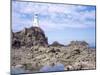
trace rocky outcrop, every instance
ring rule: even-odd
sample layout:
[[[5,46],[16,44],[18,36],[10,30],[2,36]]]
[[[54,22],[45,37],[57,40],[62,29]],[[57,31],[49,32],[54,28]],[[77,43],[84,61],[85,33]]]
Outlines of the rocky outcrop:
[[[53,46],[48,47],[36,46],[32,46],[31,48],[27,47],[22,47],[17,49],[13,48],[12,49],[11,54],[12,52],[12,58],[11,56],[12,62],[12,66],[20,65],[24,65],[22,66],[26,67],[25,70],[29,70],[29,72],[39,72],[41,68],[45,66],[45,65],[49,65],[50,66],[53,62],[56,66],[57,63],[60,63],[64,65],[64,70],[79,70],[90,69],[94,69],[96,68],[95,65],[96,67],[95,62],[96,64],[95,59],[96,61],[95,56],[96,58],[95,50],[93,51],[91,51],[91,48],[83,48],[85,47],[80,48],[76,47],[78,48],[74,48],[73,46],[62,47],[64,46],[58,47],[51,47]],[[29,66],[32,65],[34,66]]]
[[[60,42],[55,41],[50,45],[48,46],[60,47],[65,45],[58,43]]]
[[[85,49],[89,47],[89,44],[87,42],[83,41],[71,41],[70,44],[66,45],[69,47],[76,49],[78,48],[79,49]]]
[[[71,41],[69,45],[65,46],[57,42],[55,42],[50,45],[48,45],[48,40],[44,33],[42,29],[38,27],[33,27],[29,28],[25,28],[24,30],[14,33],[12,31],[12,41],[11,58],[11,68],[15,70],[13,71],[18,70],[18,72],[20,67],[22,69],[29,73],[38,72],[56,71],[60,71],[64,70],[68,71],[73,70],[78,70],[91,69],[95,69],[96,67],[96,54],[95,49],[91,48],[88,47],[88,43],[84,41]],[[48,65],[50,70],[47,70]],[[56,64],[60,64],[63,66],[60,66]],[[57,65],[57,69],[56,68]]]
[[[48,45],[48,41],[47,37],[46,37],[44,32],[41,28],[37,27],[33,27],[29,28],[25,28],[24,30],[18,32],[12,33],[12,47],[15,48],[19,48],[23,46],[31,47],[37,45],[43,46],[47,46]]]
[[[75,45],[78,46],[79,45],[88,47],[88,43],[84,41],[70,41],[72,42],[68,45],[71,46]]]

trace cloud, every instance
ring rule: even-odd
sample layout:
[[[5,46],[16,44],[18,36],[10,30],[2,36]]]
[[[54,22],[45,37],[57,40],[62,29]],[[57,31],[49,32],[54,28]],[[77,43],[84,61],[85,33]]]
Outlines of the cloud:
[[[17,31],[23,29],[23,28],[32,26],[32,22],[34,13],[38,13],[39,15],[39,21],[40,27],[41,27],[46,31],[53,30],[57,30],[67,28],[95,28],[95,6],[87,6],[75,5],[59,4],[43,3],[27,2],[23,2],[13,1],[12,4],[12,27],[13,31]]]

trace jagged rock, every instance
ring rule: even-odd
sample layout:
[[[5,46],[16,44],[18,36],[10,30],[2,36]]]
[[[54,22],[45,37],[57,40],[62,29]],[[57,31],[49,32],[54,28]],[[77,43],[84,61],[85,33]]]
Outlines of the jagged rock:
[[[87,42],[83,41],[71,41],[70,44],[67,45],[67,47],[70,47],[74,49],[86,49],[90,46],[89,45]]]
[[[54,46],[55,47],[60,46],[58,47],[63,46],[65,45],[58,43],[60,42],[55,41],[49,46]]]
[[[95,67],[95,62],[96,58],[95,60],[96,54],[95,49],[91,48],[88,47],[88,43],[87,43],[84,41],[73,41],[67,46],[65,46],[57,42],[55,42],[52,44],[48,46],[48,40],[43,31],[44,30],[40,30],[42,29],[38,27],[32,27],[30,28],[26,28],[23,30],[19,32],[18,32],[13,33],[12,31],[12,42],[11,59],[11,65],[16,67],[16,65],[19,69],[20,65],[23,65],[25,70],[30,70],[27,72],[31,73],[30,72],[34,73],[32,72],[38,72],[42,70],[40,69],[46,65],[49,65],[53,63],[54,63],[56,66],[58,62],[64,65],[64,69],[62,67],[62,70],[75,70],[90,69],[95,69],[96,65]],[[54,71],[56,71],[55,69]]]
[[[14,38],[12,41],[12,47],[15,48],[19,48],[21,45],[21,43],[19,39]]]
[[[48,52],[49,53],[54,53],[61,52],[60,49],[51,48]]]
[[[48,45],[48,40],[44,33],[44,32],[41,28],[37,27],[33,27],[29,28],[25,28],[24,30],[18,32],[12,33],[12,47],[18,48],[22,46],[24,46],[31,47],[35,45],[46,46]]]
[[[72,42],[68,45],[71,46],[76,45],[79,46],[77,45],[86,46],[88,47],[88,43],[84,41],[70,41]]]
[[[72,51],[71,54],[72,56],[80,54],[81,50],[80,52],[80,49],[76,49]]]

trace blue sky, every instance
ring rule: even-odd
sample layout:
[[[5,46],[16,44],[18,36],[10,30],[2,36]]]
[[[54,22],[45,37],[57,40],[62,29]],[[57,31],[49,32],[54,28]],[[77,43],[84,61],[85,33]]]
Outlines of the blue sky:
[[[29,2],[23,2],[13,1],[12,4],[12,30],[15,32],[19,31],[25,28],[26,27],[28,28],[32,26],[33,21],[33,17],[34,13],[40,15],[38,16],[39,20],[39,26],[44,30],[46,35],[48,38],[49,43],[52,43],[53,41],[57,41],[64,44],[68,44],[70,41],[75,40],[84,40],[88,42],[89,44],[94,45],[95,45],[95,11],[96,13],[95,8],[96,10],[95,6],[88,6],[76,5],[60,4],[43,3]]]

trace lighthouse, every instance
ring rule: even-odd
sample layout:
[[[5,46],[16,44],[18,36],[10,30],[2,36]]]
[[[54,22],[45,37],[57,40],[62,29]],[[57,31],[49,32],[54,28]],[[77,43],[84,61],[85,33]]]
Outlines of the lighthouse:
[[[33,27],[39,27],[39,25],[38,14],[34,14],[33,23]]]

